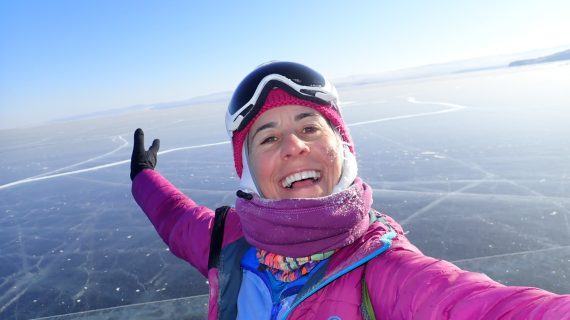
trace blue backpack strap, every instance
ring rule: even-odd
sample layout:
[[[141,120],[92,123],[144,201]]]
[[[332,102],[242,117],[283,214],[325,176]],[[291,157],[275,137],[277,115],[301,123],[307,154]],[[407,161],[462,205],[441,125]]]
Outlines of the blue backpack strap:
[[[216,209],[215,212],[214,222],[211,235],[210,248],[208,262],[208,270],[212,268],[217,268],[219,265],[220,255],[222,247],[225,222],[225,220],[228,212],[230,208],[229,206],[223,206]]]

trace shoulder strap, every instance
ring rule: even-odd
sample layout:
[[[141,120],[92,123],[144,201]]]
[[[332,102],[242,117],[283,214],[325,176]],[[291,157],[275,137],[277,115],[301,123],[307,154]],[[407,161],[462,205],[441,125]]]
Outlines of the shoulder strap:
[[[208,262],[208,269],[215,268],[219,266],[219,261],[223,240],[224,229],[225,221],[227,214],[230,208],[229,206],[223,206],[216,209],[215,212],[214,223],[212,229]]]
[[[368,288],[365,280],[366,264],[365,264],[361,280],[362,288],[362,298],[361,309],[363,317],[366,320],[376,320],[376,318],[373,306],[371,302]]]

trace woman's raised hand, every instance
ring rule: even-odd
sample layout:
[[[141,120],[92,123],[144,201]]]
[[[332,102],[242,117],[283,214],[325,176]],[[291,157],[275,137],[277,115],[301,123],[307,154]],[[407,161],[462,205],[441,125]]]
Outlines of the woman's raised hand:
[[[138,128],[134,134],[134,145],[131,160],[131,169],[130,176],[131,180],[134,180],[135,176],[144,169],[154,169],[157,163],[157,155],[160,145],[160,139],[155,139],[152,144],[149,150],[145,150],[144,141],[144,133],[142,129]]]

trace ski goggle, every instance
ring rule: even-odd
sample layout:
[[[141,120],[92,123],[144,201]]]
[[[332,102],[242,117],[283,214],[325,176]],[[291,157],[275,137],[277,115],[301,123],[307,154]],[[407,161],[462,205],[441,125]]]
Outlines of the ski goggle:
[[[307,100],[321,104],[328,104],[338,112],[338,95],[334,86],[323,76],[314,70],[307,67],[301,64],[290,62],[270,62],[259,67],[245,77],[234,92],[229,104],[226,116],[226,129],[231,138],[234,132],[238,131],[246,127],[249,122],[255,117],[262,107],[270,91],[274,88],[280,88],[301,99]]]

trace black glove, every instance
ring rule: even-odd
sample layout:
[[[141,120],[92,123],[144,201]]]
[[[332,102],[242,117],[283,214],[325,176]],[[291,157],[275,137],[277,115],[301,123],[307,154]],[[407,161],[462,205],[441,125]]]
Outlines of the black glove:
[[[144,141],[144,133],[142,129],[138,128],[134,134],[134,145],[131,160],[131,169],[130,176],[131,180],[134,180],[135,176],[144,169],[154,169],[156,165],[157,161],[157,154],[159,149],[160,143],[160,139],[155,139],[152,144],[148,151],[145,150]]]

